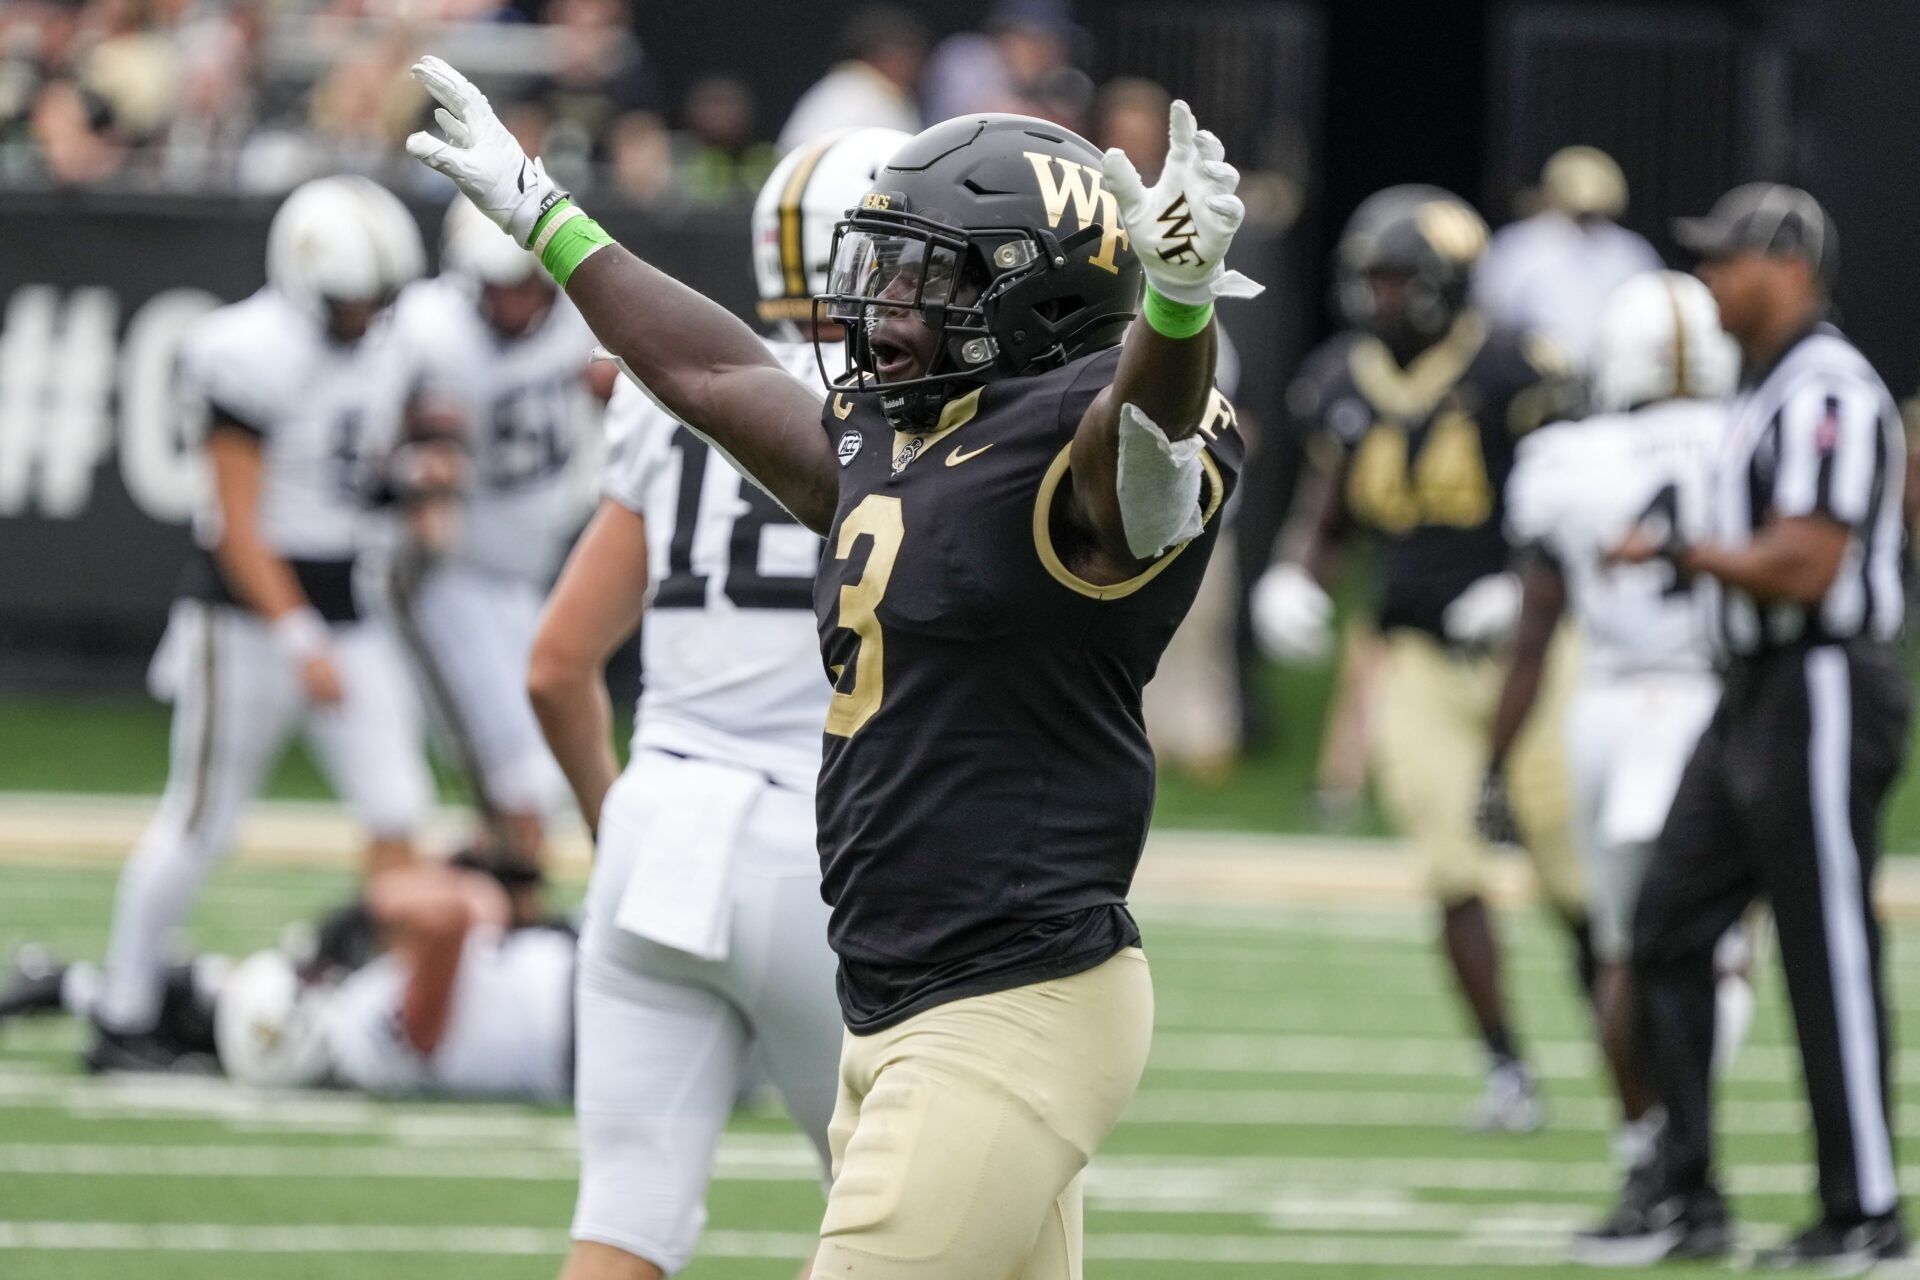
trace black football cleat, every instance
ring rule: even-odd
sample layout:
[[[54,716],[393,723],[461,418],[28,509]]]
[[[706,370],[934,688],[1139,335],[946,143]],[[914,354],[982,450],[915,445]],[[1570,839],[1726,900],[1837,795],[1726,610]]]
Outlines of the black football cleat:
[[[63,1011],[62,992],[67,966],[49,951],[37,944],[27,943],[17,949],[9,966],[5,988],[0,990],[0,1022],[16,1017]]]
[[[158,1032],[118,1032],[96,1025],[94,1042],[83,1056],[83,1066],[92,1074],[123,1073],[210,1075],[218,1073],[217,1063],[211,1055],[194,1051]]]
[[[1724,1201],[1717,1191],[1706,1189],[1683,1194],[1662,1190],[1652,1172],[1643,1170],[1630,1177],[1618,1205],[1606,1220],[1595,1227],[1576,1234],[1568,1246],[1567,1259],[1581,1265],[1603,1268],[1649,1267],[1666,1261],[1722,1258],[1732,1251],[1733,1235]]]
[[[1878,1263],[1908,1257],[1908,1238],[1902,1222],[1892,1214],[1848,1225],[1822,1221],[1755,1255],[1751,1269],[1762,1271],[1800,1270],[1815,1275],[1839,1277],[1867,1275]]]

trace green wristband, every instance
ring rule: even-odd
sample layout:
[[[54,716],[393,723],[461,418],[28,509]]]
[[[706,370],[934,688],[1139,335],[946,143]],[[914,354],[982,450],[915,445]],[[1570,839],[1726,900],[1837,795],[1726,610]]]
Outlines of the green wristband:
[[[1199,304],[1184,304],[1172,301],[1162,296],[1148,283],[1144,290],[1141,314],[1148,324],[1156,333],[1171,339],[1184,339],[1192,337],[1202,331],[1211,319],[1214,307],[1211,301]]]
[[[549,213],[536,227],[534,246],[542,264],[556,283],[563,287],[579,265],[600,248],[613,243],[613,239],[595,222],[576,207],[563,203]]]

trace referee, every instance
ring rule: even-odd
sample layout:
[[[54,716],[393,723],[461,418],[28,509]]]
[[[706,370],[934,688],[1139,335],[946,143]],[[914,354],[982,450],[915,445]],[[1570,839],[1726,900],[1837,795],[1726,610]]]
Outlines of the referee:
[[[1714,944],[1755,898],[1765,896],[1775,916],[1815,1131],[1822,1215],[1815,1224],[1755,1259],[1762,1270],[1809,1265],[1848,1275],[1906,1253],[1889,1122],[1889,1055],[1880,930],[1871,902],[1884,801],[1904,762],[1911,697],[1892,643],[1901,624],[1901,515],[1906,446],[1893,400],[1867,361],[1825,318],[1837,244],[1829,219],[1809,194],[1790,187],[1757,183],[1730,191],[1705,218],[1679,220],[1675,237],[1702,257],[1698,271],[1715,295],[1725,328],[1742,346],[1745,371],[1710,485],[1701,541],[1687,543],[1684,516],[1659,533],[1645,523],[1613,555],[1625,563],[1664,558],[1699,585],[1724,663],[1724,695],[1684,774],[1637,904],[1633,942],[1645,1057],[1668,1115],[1657,1160],[1631,1178],[1614,1217],[1574,1241],[1576,1259],[1620,1265],[1727,1253],[1733,1236],[1713,1177],[1709,1077],[1714,1030]]]

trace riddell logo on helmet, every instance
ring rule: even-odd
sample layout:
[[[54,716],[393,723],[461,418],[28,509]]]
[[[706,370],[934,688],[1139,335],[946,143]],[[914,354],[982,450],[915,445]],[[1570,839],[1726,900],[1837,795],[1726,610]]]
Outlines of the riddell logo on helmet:
[[[1104,233],[1097,252],[1090,260],[1090,264],[1117,274],[1116,254],[1121,245],[1131,246],[1119,216],[1116,197],[1103,187],[1101,170],[1044,153],[1030,152],[1023,153],[1034,167],[1050,228],[1058,227],[1071,202],[1078,225],[1083,227],[1097,221]]]

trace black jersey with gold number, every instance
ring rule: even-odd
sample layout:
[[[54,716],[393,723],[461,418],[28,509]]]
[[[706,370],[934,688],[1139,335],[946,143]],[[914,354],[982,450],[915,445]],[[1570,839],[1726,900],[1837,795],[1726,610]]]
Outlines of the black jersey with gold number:
[[[1574,398],[1563,358],[1547,339],[1488,328],[1469,311],[1445,337],[1402,369],[1379,340],[1365,334],[1340,334],[1312,353],[1288,396],[1291,414],[1315,451],[1331,447],[1346,464],[1341,500],[1349,517],[1383,543],[1377,618],[1382,629],[1414,628],[1445,638],[1442,619],[1446,607],[1473,581],[1507,567],[1503,497],[1519,437],[1545,422],[1568,416]]]
[[[996,382],[949,404],[935,428],[919,436],[893,430],[871,394],[832,393],[823,416],[843,467],[838,506],[814,589],[824,660],[834,685],[818,797],[819,841],[845,1020],[855,1032],[877,1031],[934,1004],[1072,974],[1099,964],[1139,937],[1124,903],[1148,827],[1155,771],[1141,716],[1140,693],[1195,596],[1243,450],[1229,405],[1216,394],[1205,422],[1204,533],[1122,584],[1095,587],[1072,574],[1062,521],[1052,518],[1067,474],[1069,444],[1085,409],[1114,376],[1118,352],[1110,349],[1043,374]]]

